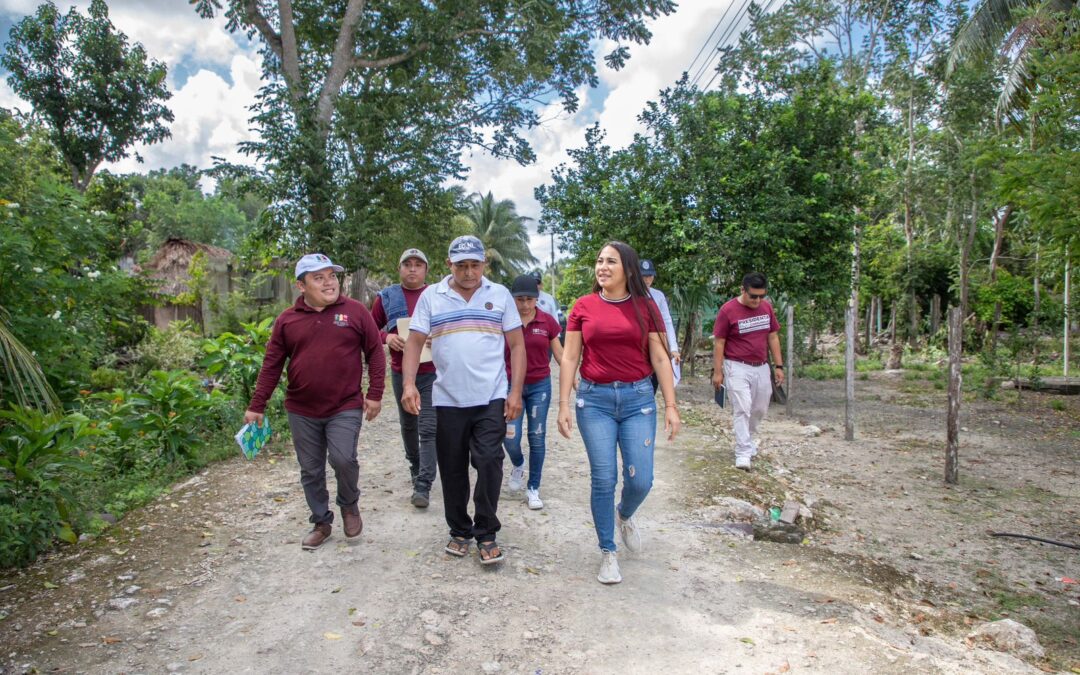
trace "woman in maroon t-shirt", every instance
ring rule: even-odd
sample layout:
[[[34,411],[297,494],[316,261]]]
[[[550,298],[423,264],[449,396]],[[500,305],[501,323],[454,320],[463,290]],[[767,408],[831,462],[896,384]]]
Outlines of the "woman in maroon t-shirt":
[[[556,363],[561,363],[563,349],[559,337],[561,328],[555,318],[537,308],[539,292],[537,280],[532,275],[521,275],[514,281],[511,292],[521,318],[526,352],[526,372],[522,394],[523,412],[508,424],[503,446],[511,460],[512,466],[508,487],[512,491],[521,491],[524,478],[524,457],[521,449],[523,417],[528,414],[529,467],[526,497],[530,509],[543,509],[539,493],[542,470],[546,451],[546,430],[551,394],[550,359],[554,356]],[[512,377],[509,346],[504,353],[508,380]]]
[[[561,363],[558,424],[561,434],[569,439],[573,423],[569,400],[580,360],[581,382],[576,400],[576,419],[587,451],[592,477],[591,509],[602,557],[598,580],[606,585],[621,582],[614,539],[616,517],[621,540],[630,552],[641,551],[641,539],[633,516],[651,489],[653,478],[653,454],[656,431],[656,400],[650,377],[655,371],[665,400],[665,430],[673,441],[681,424],[675,405],[674,379],[661,315],[641,277],[638,256],[628,244],[615,241],[604,246],[596,260],[593,293],[577,300],[570,314],[565,334],[564,357]],[[614,503],[620,450],[623,464],[623,487],[618,508]]]

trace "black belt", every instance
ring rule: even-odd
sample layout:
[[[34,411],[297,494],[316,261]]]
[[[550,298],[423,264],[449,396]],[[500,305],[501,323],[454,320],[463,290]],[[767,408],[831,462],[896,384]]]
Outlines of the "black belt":
[[[727,360],[736,362],[753,367],[759,367],[768,363],[767,361],[757,362],[749,362],[731,358],[728,358]]]

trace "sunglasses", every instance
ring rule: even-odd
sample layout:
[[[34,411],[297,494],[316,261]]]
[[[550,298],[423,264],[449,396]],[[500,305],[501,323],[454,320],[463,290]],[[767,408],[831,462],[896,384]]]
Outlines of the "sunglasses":
[[[767,293],[758,294],[748,293],[748,297],[751,299],[763,299],[766,297]]]

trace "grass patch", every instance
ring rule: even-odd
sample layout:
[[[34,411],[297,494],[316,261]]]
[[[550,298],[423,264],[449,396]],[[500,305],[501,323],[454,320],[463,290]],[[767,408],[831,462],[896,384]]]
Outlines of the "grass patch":
[[[814,380],[821,380],[840,379],[844,378],[846,373],[844,363],[826,362],[819,362],[800,367],[796,372],[796,377]],[[881,361],[877,359],[856,359],[856,373],[868,373],[882,370],[883,366]]]

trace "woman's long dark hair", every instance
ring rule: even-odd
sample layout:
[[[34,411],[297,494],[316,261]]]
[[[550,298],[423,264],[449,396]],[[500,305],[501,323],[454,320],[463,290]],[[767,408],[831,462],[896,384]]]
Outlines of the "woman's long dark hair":
[[[664,333],[664,322],[657,309],[655,302],[649,302],[651,295],[648,287],[641,276],[639,256],[633,248],[624,242],[613,240],[604,244],[601,248],[611,247],[617,250],[622,262],[628,290],[631,296],[631,301],[639,327],[643,336],[642,350],[648,361],[649,353],[648,346],[649,334],[640,308],[643,304],[655,325],[660,328],[660,334]],[[671,353],[666,339],[661,339],[662,345],[670,361]],[[601,287],[595,277],[595,270],[593,292],[600,293]],[[637,298],[644,298],[646,302],[639,302]]]

